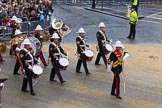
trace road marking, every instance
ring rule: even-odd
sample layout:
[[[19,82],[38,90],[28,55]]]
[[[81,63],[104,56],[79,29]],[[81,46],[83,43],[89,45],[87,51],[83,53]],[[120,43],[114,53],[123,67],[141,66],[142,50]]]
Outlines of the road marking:
[[[146,20],[141,20],[139,21],[145,22],[157,24],[162,24],[161,22],[152,21]]]
[[[147,18],[151,18],[155,19],[162,20],[162,15],[158,15],[161,14],[162,14],[162,12],[160,12],[146,16]]]

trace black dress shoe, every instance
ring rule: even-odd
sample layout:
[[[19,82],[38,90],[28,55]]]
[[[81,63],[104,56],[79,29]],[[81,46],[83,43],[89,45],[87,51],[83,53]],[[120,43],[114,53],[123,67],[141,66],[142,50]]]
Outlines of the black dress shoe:
[[[47,67],[49,65],[46,64],[43,66]]]
[[[112,96],[116,96],[116,94],[115,93],[111,93]]]
[[[0,62],[4,62],[6,60],[4,60],[0,61]]]
[[[19,73],[14,73],[14,75],[22,75]]]
[[[65,83],[67,81],[62,80],[64,81],[61,81],[61,84]]]
[[[31,95],[35,96],[37,94],[35,92],[31,92]]]
[[[86,75],[92,74],[90,72],[86,72]]]
[[[94,65],[100,66],[102,64],[96,64]]]
[[[50,81],[54,82],[58,82],[56,80],[50,79]]]
[[[77,71],[75,72],[77,73],[81,73],[83,72]]]
[[[23,90],[22,88],[22,92],[30,92],[27,90]]]
[[[123,97],[117,96],[116,98],[121,100],[122,98]]]
[[[127,37],[125,38],[132,38],[129,36]]]

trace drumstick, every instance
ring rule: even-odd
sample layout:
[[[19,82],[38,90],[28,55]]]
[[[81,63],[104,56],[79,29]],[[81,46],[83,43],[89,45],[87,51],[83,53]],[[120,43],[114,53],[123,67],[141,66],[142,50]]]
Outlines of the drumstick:
[[[38,82],[39,78],[33,83],[33,88],[34,86],[37,82]]]
[[[110,39],[109,43],[112,44],[112,39]]]
[[[124,61],[123,63],[123,67],[122,65],[123,70],[122,74],[123,84],[123,91],[125,95],[125,80],[124,67]]]
[[[125,93],[125,80],[124,82],[124,95]]]

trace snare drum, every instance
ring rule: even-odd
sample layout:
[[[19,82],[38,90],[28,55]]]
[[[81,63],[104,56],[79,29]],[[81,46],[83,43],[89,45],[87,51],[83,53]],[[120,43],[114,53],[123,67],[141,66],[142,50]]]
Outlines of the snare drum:
[[[65,68],[67,68],[69,64],[69,60],[66,58],[60,58],[59,61],[60,67],[60,71],[63,71],[67,69]]]
[[[83,52],[85,55],[83,58],[83,60],[87,60],[85,61],[90,62],[92,59],[94,55],[94,52],[91,50],[87,50]]]
[[[113,48],[111,44],[106,44],[105,46],[104,53],[105,55],[109,54],[109,51],[110,53],[113,49]]]
[[[32,77],[35,78],[39,77],[43,72],[43,68],[42,67],[38,65],[34,65],[33,68],[33,73]]]

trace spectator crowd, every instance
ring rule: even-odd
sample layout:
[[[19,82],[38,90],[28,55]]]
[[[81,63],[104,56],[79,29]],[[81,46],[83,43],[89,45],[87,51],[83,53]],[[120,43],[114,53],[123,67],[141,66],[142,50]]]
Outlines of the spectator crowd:
[[[50,0],[40,0],[42,1],[38,0],[0,0],[0,26],[4,26],[11,27],[13,21],[17,18],[21,19],[23,21],[36,21],[34,20],[42,21],[48,17],[48,19],[51,15],[53,11],[52,4]]]

